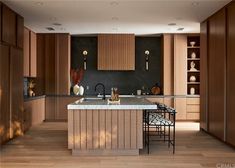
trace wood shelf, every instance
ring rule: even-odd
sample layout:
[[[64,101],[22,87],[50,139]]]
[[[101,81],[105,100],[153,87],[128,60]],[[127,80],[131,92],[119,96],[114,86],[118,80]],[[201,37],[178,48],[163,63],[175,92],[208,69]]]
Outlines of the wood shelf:
[[[188,58],[188,61],[200,61],[200,58]]]
[[[186,48],[191,49],[200,49],[200,46],[194,46],[196,47],[189,46]]]
[[[188,82],[188,84],[194,84],[192,85],[199,84],[200,84],[200,82]]]
[[[192,71],[188,70],[188,73],[200,73],[200,70],[196,71]]]

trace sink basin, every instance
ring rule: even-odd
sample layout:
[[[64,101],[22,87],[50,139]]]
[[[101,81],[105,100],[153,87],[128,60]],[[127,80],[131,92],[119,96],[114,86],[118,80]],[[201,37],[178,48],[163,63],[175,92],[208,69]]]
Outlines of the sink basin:
[[[102,98],[98,97],[86,97],[81,99],[80,99],[75,102],[77,104],[84,102],[88,102],[102,100]]]

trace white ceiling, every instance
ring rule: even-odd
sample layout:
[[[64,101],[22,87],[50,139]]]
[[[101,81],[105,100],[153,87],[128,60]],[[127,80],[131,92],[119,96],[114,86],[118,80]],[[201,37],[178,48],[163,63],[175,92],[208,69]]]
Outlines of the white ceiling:
[[[232,0],[153,0],[2,0],[8,5],[20,14],[25,18],[25,25],[38,33],[50,32],[44,28],[47,27],[51,27],[55,28],[55,32],[68,32],[72,34],[86,34],[109,33],[134,33],[139,35],[146,34],[173,33],[198,33],[200,30],[200,22],[204,20]],[[176,23],[176,26],[169,26],[168,23]],[[52,23],[61,23],[61,26],[56,26]],[[177,31],[177,29],[183,27],[184,31]]]

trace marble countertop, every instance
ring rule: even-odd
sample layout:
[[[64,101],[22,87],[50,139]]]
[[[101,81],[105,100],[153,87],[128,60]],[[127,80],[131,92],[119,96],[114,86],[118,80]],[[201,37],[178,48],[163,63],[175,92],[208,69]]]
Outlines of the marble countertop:
[[[144,98],[140,97],[121,97],[120,100],[120,104],[108,104],[108,100],[106,98],[106,100],[91,98],[83,98],[75,102],[68,105],[67,108],[70,109],[89,109],[87,110],[96,109],[111,109],[109,110],[116,109],[134,109],[138,110],[151,109],[157,109],[157,105],[149,101]]]

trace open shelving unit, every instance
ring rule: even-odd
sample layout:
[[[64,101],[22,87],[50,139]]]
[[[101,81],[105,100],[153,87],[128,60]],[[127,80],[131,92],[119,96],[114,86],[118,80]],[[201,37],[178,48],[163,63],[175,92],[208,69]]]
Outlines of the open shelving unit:
[[[200,36],[198,35],[187,36],[187,94],[190,95],[200,95]],[[194,88],[195,90],[195,94],[191,94],[190,90],[192,89],[190,88]],[[196,69],[192,69],[191,64],[195,65],[194,68]],[[193,44],[192,46],[191,42],[195,42],[194,46]],[[192,78],[196,78],[196,80],[192,80]],[[194,58],[193,56],[194,54]]]

